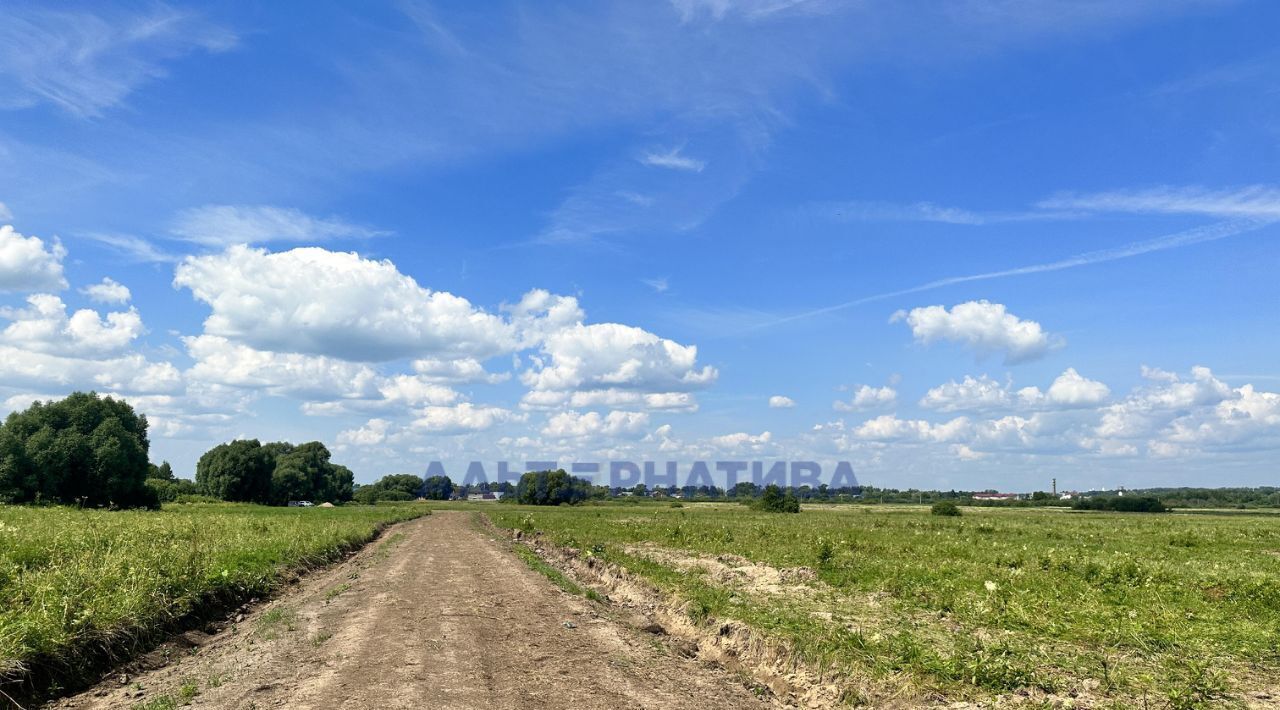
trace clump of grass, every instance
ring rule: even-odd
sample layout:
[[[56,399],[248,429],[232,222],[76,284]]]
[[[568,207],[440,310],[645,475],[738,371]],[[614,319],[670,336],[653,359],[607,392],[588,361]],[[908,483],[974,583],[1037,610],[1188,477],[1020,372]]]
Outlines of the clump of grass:
[[[139,703],[133,706],[132,710],[176,710],[179,706],[177,700],[170,696],[163,696]]]
[[[350,584],[346,583],[341,583],[325,591],[323,602],[327,604],[331,603],[334,599],[350,589]]]
[[[132,710],[172,710],[189,705],[199,694],[199,687],[194,681],[187,681],[180,686],[176,695],[164,695],[134,705]]]
[[[1169,707],[1178,710],[1191,710],[1208,706],[1216,701],[1225,700],[1230,696],[1230,684],[1225,674],[1220,670],[1212,667],[1208,659],[1192,659],[1182,666],[1170,669],[1172,681],[1165,694]]]
[[[278,606],[264,612],[258,619],[256,623],[255,635],[265,640],[273,640],[279,637],[282,632],[291,632],[297,629],[297,611],[291,607],[283,606]]]
[[[817,562],[819,567],[825,567],[834,559],[835,551],[833,546],[830,540],[826,538],[821,538],[818,542],[816,553]]]
[[[407,538],[403,533],[397,533],[379,543],[374,555],[375,560],[380,561],[388,558],[393,548]]]

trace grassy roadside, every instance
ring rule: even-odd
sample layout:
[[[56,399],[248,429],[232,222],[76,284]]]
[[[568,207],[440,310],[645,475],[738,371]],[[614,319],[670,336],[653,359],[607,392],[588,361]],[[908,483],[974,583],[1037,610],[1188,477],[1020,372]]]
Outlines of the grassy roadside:
[[[0,681],[5,692],[50,690],[56,683],[78,681],[88,669],[110,660],[129,657],[185,618],[201,615],[275,590],[289,574],[334,561],[375,537],[384,526],[428,513],[425,507],[412,505],[296,509],[233,504],[167,506],[161,511],[108,511],[0,506]]]
[[[523,561],[529,568],[545,577],[562,590],[576,596],[581,596],[594,601],[603,602],[604,600],[598,593],[591,589],[583,587],[558,569],[544,561],[534,550],[523,544],[513,543],[508,546],[513,553]],[[473,507],[451,507],[452,510],[469,510],[472,514],[472,523],[482,534],[491,535],[497,530],[491,518],[482,513],[488,512],[487,508],[477,510]]]
[[[602,597],[593,590],[582,587],[564,574],[541,559],[534,551],[523,545],[516,545],[512,547],[513,551],[533,570],[545,576],[557,586],[568,593],[587,598],[596,601],[603,601]]]
[[[1254,692],[1273,693],[1280,676],[1280,520],[1223,516],[1164,516],[968,509],[961,519],[940,519],[919,508],[884,510],[850,507],[785,515],[692,505],[679,509],[595,506],[546,510],[503,505],[489,513],[499,526],[541,532],[553,543],[589,551],[642,577],[684,602],[692,618],[734,619],[789,644],[803,662],[854,687],[851,698],[942,697],[954,700],[1022,699],[1026,704],[1067,698],[1101,707],[1196,707],[1240,704]],[[757,588],[743,582],[754,568],[805,572],[776,588]],[[739,556],[725,575],[715,571],[724,556]]]

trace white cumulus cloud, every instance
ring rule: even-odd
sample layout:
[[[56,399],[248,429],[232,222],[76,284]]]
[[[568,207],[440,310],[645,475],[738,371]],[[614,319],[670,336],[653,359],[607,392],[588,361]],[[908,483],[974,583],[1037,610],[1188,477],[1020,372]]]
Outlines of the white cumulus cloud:
[[[838,411],[845,411],[850,412],[874,408],[893,404],[897,398],[897,391],[890,386],[874,387],[864,384],[855,388],[853,396],[847,401],[837,401],[833,403],[833,408]]]
[[[100,283],[90,285],[80,290],[94,302],[110,304],[120,304],[127,303],[131,298],[131,292],[127,287],[106,276]]]
[[[509,410],[498,407],[476,405],[466,402],[451,406],[429,406],[422,409],[412,423],[412,427],[423,431],[446,434],[470,433],[489,429],[498,424],[510,421],[522,421],[522,416]]]
[[[354,429],[341,431],[337,436],[337,443],[342,444],[349,444],[359,446],[370,446],[384,443],[387,439],[391,423],[386,419],[374,418],[367,421],[365,425]]]
[[[219,336],[202,335],[183,338],[188,353],[195,362],[188,372],[189,377],[197,381],[242,388],[264,390],[271,394],[321,401],[378,397],[379,376],[371,367],[330,357],[259,350]]]
[[[795,407],[795,401],[789,397],[781,395],[774,395],[769,398],[768,402],[769,408],[791,408]]]
[[[0,385],[24,389],[37,387],[47,391],[58,390],[64,393],[77,389],[95,389],[102,391],[152,393],[157,392],[171,392],[181,387],[183,375],[169,362],[153,362],[136,353],[104,358],[69,356],[39,352],[0,344]]]
[[[959,440],[963,434],[971,430],[968,418],[961,417],[942,423],[935,424],[924,420],[916,420],[900,419],[894,415],[886,414],[864,422],[853,430],[854,435],[860,439],[882,441],[904,440],[949,442]]]
[[[143,324],[136,310],[108,313],[105,319],[98,313],[89,309],[80,309],[68,317],[65,305],[59,297],[49,294],[35,294],[27,297],[28,309],[0,309],[0,318],[11,321],[0,334],[0,343],[36,352],[70,356],[95,356],[120,352],[144,332]]]
[[[961,382],[951,381],[929,390],[920,402],[920,406],[945,412],[968,410],[976,410],[1005,407],[1012,403],[1009,386],[1001,383],[984,374],[977,378],[966,375]]]
[[[581,409],[602,407],[609,408],[624,407],[648,410],[663,410],[675,412],[692,412],[698,409],[697,401],[691,393],[683,392],[649,393],[613,388],[608,389],[576,391],[530,390],[521,400],[521,407],[525,409],[541,410],[566,408]]]
[[[1068,368],[1052,382],[1046,393],[1034,385],[1015,390],[1010,382],[1001,383],[984,374],[980,377],[966,376],[961,382],[951,381],[929,390],[919,403],[921,407],[945,412],[962,411],[977,411],[1006,408],[1037,409],[1063,409],[1095,407],[1105,402],[1110,394],[1110,389],[1103,383],[1083,377],[1073,368]]]
[[[714,366],[697,367],[697,347],[683,345],[636,327],[613,323],[585,325],[580,323],[550,334],[542,345],[543,357],[536,358],[533,367],[522,374],[522,380],[530,389],[552,391],[600,389],[626,389],[651,392],[676,392],[702,388],[714,382],[718,374]]]
[[[513,350],[516,344],[513,328],[501,318],[479,310],[463,297],[423,288],[388,261],[366,260],[355,254],[310,247],[275,253],[245,246],[233,246],[222,254],[187,258],[176,270],[174,285],[190,289],[195,297],[213,308],[205,324],[205,333],[241,342],[260,350],[307,353],[357,361],[384,361],[403,357],[482,356]]]
[[[895,313],[890,322],[904,321],[909,325],[916,340],[925,345],[940,341],[955,342],[970,348],[981,357],[1003,351],[1006,363],[1014,364],[1038,358],[1062,344],[1062,339],[1047,334],[1038,322],[1022,319],[1009,312],[1005,305],[981,300],[958,304],[949,309],[941,305],[922,307]]]
[[[747,432],[738,432],[710,437],[704,442],[709,446],[717,450],[728,453],[760,453],[770,448],[775,443],[773,434],[769,431],[764,431],[759,434],[751,434]]]
[[[452,359],[426,358],[413,361],[412,366],[415,373],[424,381],[456,384],[482,382],[493,384],[504,381],[510,377],[510,373],[489,373],[478,359],[465,357]]]
[[[2,225],[0,229],[0,292],[42,291],[59,290],[68,287],[63,274],[62,262],[67,252],[56,238],[49,244],[35,236],[26,237],[19,233],[10,225]]]
[[[1187,458],[1213,453],[1240,453],[1280,448],[1280,393],[1263,391],[1251,383],[1232,388],[1204,367],[1193,367],[1188,377],[1147,367],[1142,370],[1148,382],[1115,402],[1108,387],[1068,367],[1044,392],[1034,386],[1015,391],[984,376],[933,389],[921,403],[945,411],[968,409],[979,411],[1004,407],[1024,411],[983,416],[960,416],[947,420],[903,419],[885,414],[848,427],[841,421],[815,427],[813,432],[838,450],[850,451],[866,445],[885,452],[887,444],[936,448],[963,461],[996,454],[1045,457],[1046,462],[1079,455],[1113,458]]]
[[[630,437],[642,435],[649,422],[649,414],[641,412],[614,410],[603,415],[596,411],[586,412],[566,411],[551,415],[541,434],[555,438]]]
[[[1103,383],[1082,377],[1074,368],[1068,368],[1050,386],[1046,396],[1048,401],[1053,404],[1075,407],[1099,405],[1109,397],[1110,389]]]

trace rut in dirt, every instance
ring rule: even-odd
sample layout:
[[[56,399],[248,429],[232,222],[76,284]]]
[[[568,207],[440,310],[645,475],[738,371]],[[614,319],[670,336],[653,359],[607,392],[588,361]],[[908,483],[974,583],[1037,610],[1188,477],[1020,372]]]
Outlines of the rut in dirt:
[[[279,707],[319,710],[334,708],[482,708],[486,710],[548,708],[770,708],[728,672],[673,653],[656,638],[600,615],[598,607],[564,592],[525,565],[466,512],[439,512],[392,528],[377,546],[371,546],[349,561],[305,580],[298,590],[257,611],[180,661],[121,682],[113,678],[82,694],[50,705],[71,708],[119,708],[197,692],[189,707],[241,709]]]

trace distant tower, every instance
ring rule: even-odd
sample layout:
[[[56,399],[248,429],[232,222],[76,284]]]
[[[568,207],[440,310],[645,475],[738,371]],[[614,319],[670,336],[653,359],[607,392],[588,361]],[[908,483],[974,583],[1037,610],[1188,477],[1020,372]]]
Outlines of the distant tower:
[[[1056,477],[1052,479],[1052,492],[1055,497],[1057,494],[1056,483]]]

